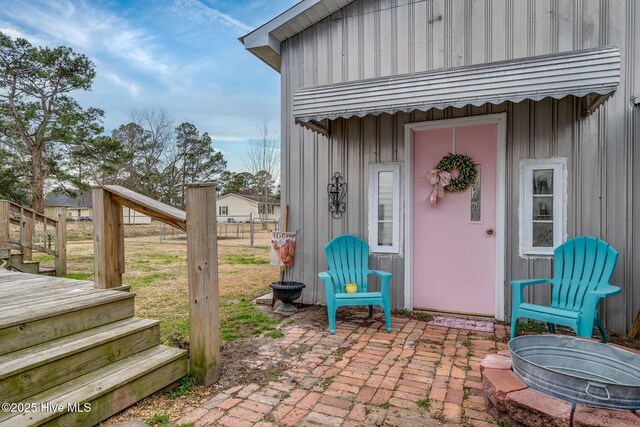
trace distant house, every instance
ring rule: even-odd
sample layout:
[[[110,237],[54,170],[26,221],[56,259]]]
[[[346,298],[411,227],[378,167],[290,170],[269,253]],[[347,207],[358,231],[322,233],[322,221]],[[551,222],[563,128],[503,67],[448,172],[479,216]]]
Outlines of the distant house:
[[[91,193],[87,192],[79,191],[75,197],[62,193],[52,193],[47,196],[44,203],[46,216],[54,217],[55,208],[64,207],[66,210],[66,216],[69,221],[89,221],[93,218],[92,201]],[[151,218],[143,214],[123,206],[123,224],[151,224]]]
[[[79,218],[92,217],[92,201],[90,192],[78,192],[76,197],[71,196],[63,193],[52,193],[47,196],[44,201],[45,211],[45,215],[49,217],[54,217],[54,213],[56,208],[62,207],[66,208],[66,217],[76,220]]]
[[[262,216],[266,208],[266,217],[268,221],[278,221],[280,218],[280,200],[275,198],[269,198],[266,204],[261,200],[259,201],[257,196],[250,193],[241,192],[224,195],[218,198],[216,204],[217,208],[218,222],[244,222],[249,221],[251,214],[254,219]]]

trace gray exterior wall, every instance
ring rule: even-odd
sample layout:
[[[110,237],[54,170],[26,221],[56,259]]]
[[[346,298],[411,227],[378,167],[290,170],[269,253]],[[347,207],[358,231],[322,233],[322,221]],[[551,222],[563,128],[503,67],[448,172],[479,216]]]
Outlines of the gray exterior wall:
[[[612,282],[622,287],[623,293],[606,301],[603,313],[607,327],[620,333],[626,332],[640,307],[640,262],[633,254],[640,254],[640,234],[632,225],[640,223],[640,151],[634,146],[640,135],[640,113],[629,98],[640,91],[640,4],[634,0],[599,1],[595,0],[358,0],[282,43],[282,201],[290,207],[290,230],[301,229],[295,264],[289,276],[308,285],[302,296],[305,303],[324,303],[324,289],[316,275],[327,268],[323,247],[334,236],[348,232],[366,239],[368,224],[368,165],[375,162],[404,161],[404,123],[507,112],[506,231],[506,312],[509,317],[511,295],[508,280],[550,276],[551,263],[547,260],[526,260],[518,256],[519,234],[518,215],[519,160],[527,158],[568,157],[568,235],[595,235],[611,243],[621,253]],[[570,98],[441,110],[333,121],[329,139],[294,124],[291,106],[294,91],[300,87],[457,66],[608,45],[614,44],[621,49],[621,81],[616,94],[591,116],[583,119],[580,99]],[[371,255],[371,266],[394,273],[392,300],[394,307],[404,307],[404,258],[397,255]],[[342,219],[332,219],[328,212],[326,187],[331,174],[339,170],[348,184],[347,210]],[[548,303],[548,289],[537,287],[529,296],[534,302]]]

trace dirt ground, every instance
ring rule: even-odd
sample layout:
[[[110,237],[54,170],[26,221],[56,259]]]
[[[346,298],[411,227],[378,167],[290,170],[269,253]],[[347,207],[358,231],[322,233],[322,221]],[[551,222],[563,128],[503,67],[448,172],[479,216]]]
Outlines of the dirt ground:
[[[185,413],[205,397],[214,395],[223,390],[242,384],[256,383],[265,385],[271,381],[277,380],[284,371],[289,368],[290,364],[282,360],[296,360],[296,352],[289,348],[280,348],[279,354],[273,356],[273,361],[269,366],[258,369],[251,369],[247,364],[247,360],[258,356],[261,347],[272,342],[273,338],[262,336],[229,341],[224,344],[221,353],[221,379],[215,384],[209,387],[195,386],[186,394],[179,396],[175,395],[175,386],[168,388],[141,401],[106,421],[105,425],[128,420],[139,419],[148,421],[158,414],[171,414],[171,419]],[[321,306],[308,306],[298,305],[299,310],[294,317],[289,318],[273,313],[269,306],[257,306],[260,311],[278,322],[277,328],[281,329],[294,324],[298,327],[324,329],[328,327],[326,308]],[[299,352],[305,350],[300,347]]]

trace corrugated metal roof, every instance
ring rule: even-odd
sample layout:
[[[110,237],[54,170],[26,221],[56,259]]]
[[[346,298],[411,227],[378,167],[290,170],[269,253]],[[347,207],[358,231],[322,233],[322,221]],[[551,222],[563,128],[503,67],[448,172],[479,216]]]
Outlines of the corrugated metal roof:
[[[612,46],[497,62],[333,84],[298,89],[294,94],[293,111],[296,122],[316,131],[323,132],[327,120],[388,113],[423,111],[453,107],[459,108],[468,105],[499,104],[506,101],[517,102],[528,99],[537,101],[547,97],[558,99],[571,95],[582,97],[594,94],[599,96],[589,97],[591,105],[598,105],[616,90],[620,77],[620,55],[618,47]]]
[[[280,71],[280,43],[325,18],[354,0],[302,0],[284,12],[239,39],[247,49],[277,71]]]
[[[64,193],[52,193],[47,196],[44,201],[44,207],[52,207],[91,208],[92,206],[92,196],[91,192],[78,191],[72,194]]]

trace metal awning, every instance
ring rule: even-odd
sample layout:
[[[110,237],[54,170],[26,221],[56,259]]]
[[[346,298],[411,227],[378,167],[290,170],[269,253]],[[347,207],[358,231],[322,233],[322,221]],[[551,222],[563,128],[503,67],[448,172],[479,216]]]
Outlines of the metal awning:
[[[496,105],[506,101],[517,103],[526,99],[537,101],[548,97],[560,99],[570,95],[584,98],[584,113],[589,114],[616,91],[620,76],[620,55],[618,47],[611,46],[591,49],[445,69],[361,80],[299,89],[294,93],[293,112],[296,122],[317,132],[328,134],[329,121],[339,118],[360,117],[385,113],[410,112],[416,110],[425,111],[450,107],[478,106],[488,103]]]

